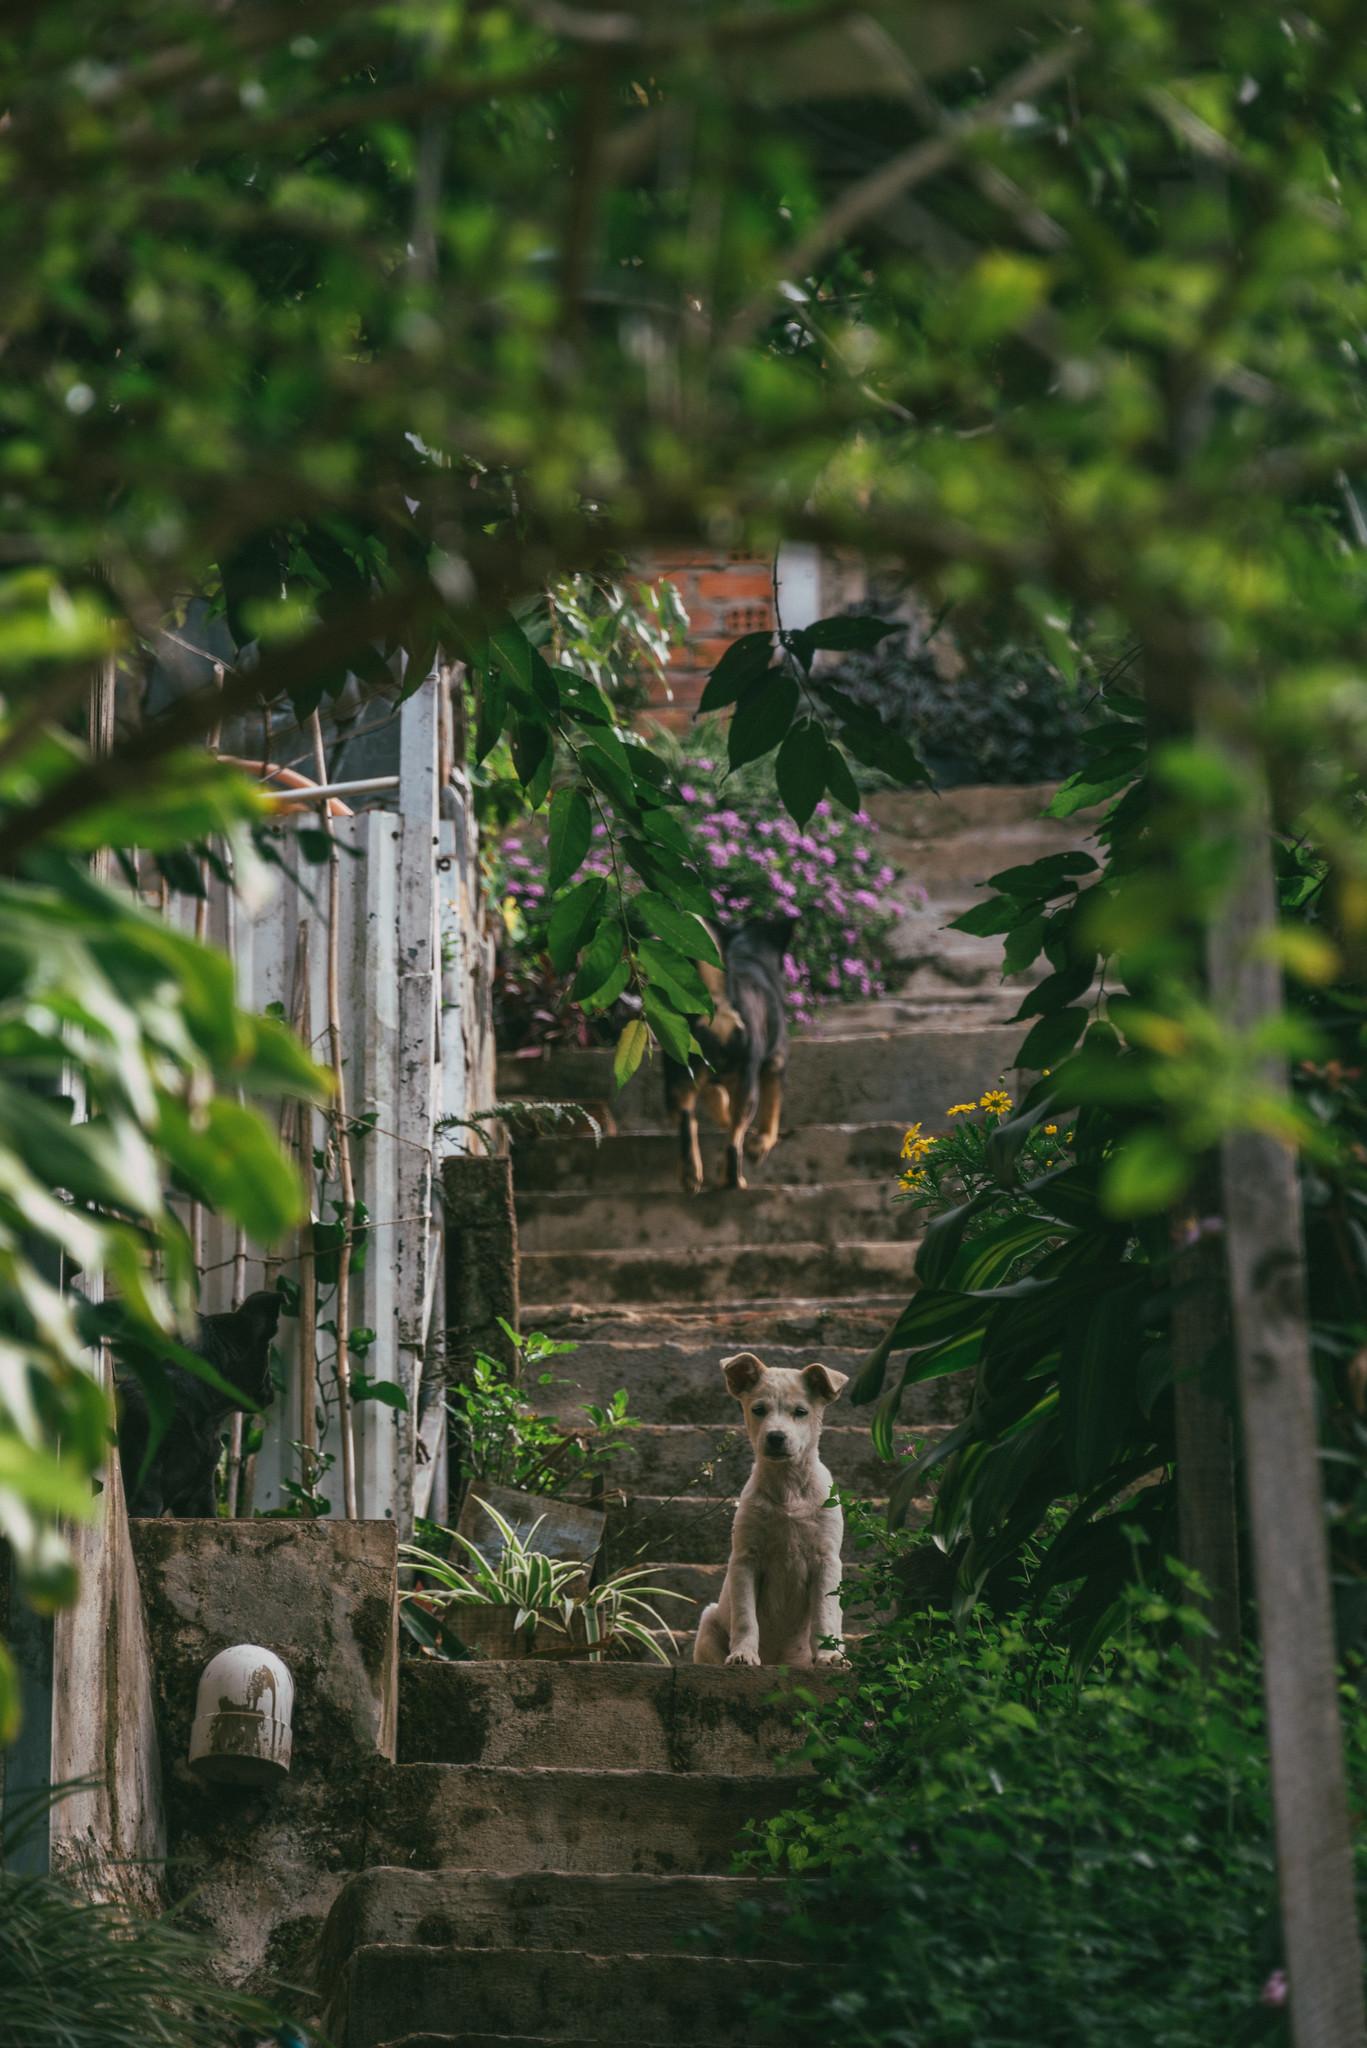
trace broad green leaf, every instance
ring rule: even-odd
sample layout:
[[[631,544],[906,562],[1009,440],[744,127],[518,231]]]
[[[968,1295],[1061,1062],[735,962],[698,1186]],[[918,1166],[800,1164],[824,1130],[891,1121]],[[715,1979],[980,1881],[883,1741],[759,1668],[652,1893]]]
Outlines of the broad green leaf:
[[[805,825],[813,814],[826,786],[829,748],[824,731],[816,721],[808,719],[795,723],[782,740],[775,766],[775,777],[779,793],[788,812],[799,825]]]
[[[743,635],[728,648],[712,671],[699,703],[699,714],[711,713],[734,703],[741,694],[754,686],[769,668],[773,647],[773,634],[759,631]]]
[[[1022,1021],[1031,1016],[1048,1014],[1071,1005],[1091,989],[1095,976],[1096,964],[1094,955],[1085,960],[1068,966],[1045,977],[1028,992],[1011,1021]]]
[[[666,1053],[679,1064],[688,1065],[692,1046],[692,1039],[688,1020],[670,1005],[657,988],[648,986],[644,995],[644,1007],[647,1020]]]
[[[732,768],[740,767],[776,748],[789,729],[799,701],[798,683],[788,672],[775,670],[761,685],[746,695],[733,713],[728,736],[728,758]]]
[[[690,960],[701,961],[716,967],[721,967],[721,956],[710,933],[700,919],[688,912],[679,910],[657,892],[641,891],[629,905],[634,922],[639,918],[647,919],[650,929]]]
[[[558,899],[552,911],[548,927],[548,950],[557,972],[564,974],[569,971],[591,927],[596,924],[607,886],[606,877],[590,877],[576,885]]]
[[[548,887],[554,894],[576,873],[589,849],[592,833],[592,815],[587,799],[579,789],[562,789],[554,793],[550,806]]]
[[[819,650],[848,651],[868,651],[878,646],[883,639],[906,630],[905,622],[883,621],[873,617],[840,615],[818,621],[787,636],[788,645],[806,655],[806,665],[810,666],[810,653]]]
[[[586,950],[572,988],[573,997],[577,1000],[593,995],[608,979],[622,958],[624,935],[622,926],[615,916],[609,916],[600,924]]]
[[[1036,1072],[1055,1066],[1075,1045],[1088,1021],[1088,1012],[1078,1007],[1070,1007],[1041,1016],[1016,1054],[1015,1065]]]
[[[712,1000],[694,964],[678,953],[655,941],[644,939],[637,944],[637,954],[650,980],[661,988],[666,997],[685,1015],[711,1017]]]

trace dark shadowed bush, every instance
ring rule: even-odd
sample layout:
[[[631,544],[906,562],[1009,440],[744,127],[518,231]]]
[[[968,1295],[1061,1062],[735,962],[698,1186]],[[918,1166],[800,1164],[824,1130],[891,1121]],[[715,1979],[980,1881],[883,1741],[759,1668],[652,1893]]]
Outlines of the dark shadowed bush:
[[[877,1629],[859,1645],[849,1686],[809,1713],[806,1752],[815,1780],[788,1812],[764,1827],[747,1859],[751,1869],[787,1876],[791,1934],[815,1970],[790,1990],[778,1973],[754,2011],[755,2039],[864,2048],[1216,2048],[1283,2037],[1284,2015],[1270,1803],[1258,1671],[1231,1664],[1205,1683],[1182,1645],[1198,1622],[1179,1580],[1163,1572],[1164,1592],[1136,1589],[1127,1627],[1079,1685],[1045,1618],[1028,1624],[975,1620],[961,1637],[941,1614],[919,1612]],[[1350,1717],[1349,1748],[1358,1806],[1367,1783],[1367,1746],[1361,1713]],[[898,1557],[883,1554],[872,1576],[878,1598],[895,1598]]]

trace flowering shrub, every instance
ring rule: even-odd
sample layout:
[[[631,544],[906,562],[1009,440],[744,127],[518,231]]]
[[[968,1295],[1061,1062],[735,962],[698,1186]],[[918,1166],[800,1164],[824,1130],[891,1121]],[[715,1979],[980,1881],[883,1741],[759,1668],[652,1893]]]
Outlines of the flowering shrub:
[[[904,1576],[925,1536],[893,1540],[855,1509],[850,1531],[871,1562],[850,1572],[846,1604],[889,1615],[851,1643],[853,1672],[838,1692],[808,1708],[804,1756],[813,1768],[787,1811],[754,1830],[749,1871],[785,1880],[788,1944],[797,1941],[809,1971],[759,1973],[751,2003],[752,2039],[850,2048],[1148,2048],[1240,2048],[1287,2041],[1265,1728],[1256,1665],[1223,1661],[1203,1680],[1185,1646],[1201,1624],[1192,1607],[1190,1574],[1153,1567],[1127,1597],[1125,1630],[1082,1684],[1056,1637],[1057,1596],[1032,1579],[1015,1615],[956,1631],[943,1614],[905,1611]],[[1348,1766],[1355,1804],[1367,1789],[1367,1717],[1355,1703],[1346,1710]],[[753,1946],[768,1942],[765,1908],[748,1907],[745,1939]],[[1367,1837],[1355,1844],[1360,1897],[1367,1891]]]
[[[726,776],[724,753],[711,753],[705,727],[696,751],[680,750],[675,766],[681,819],[698,866],[709,879],[717,920],[724,927],[762,916],[793,915],[798,924],[784,968],[790,1017],[795,1025],[810,1023],[821,1005],[874,999],[886,992],[886,942],[904,906],[916,896],[878,845],[878,827],[864,809],[852,814],[823,800],[806,826],[800,828],[782,812],[760,773]],[[543,960],[550,907],[546,891],[547,843],[545,822],[538,816],[510,830],[494,848],[492,884],[506,935],[494,1001],[499,1043],[508,1049],[554,1042],[609,1042],[617,1036],[630,997],[597,1017],[585,1017]],[[615,857],[605,826],[597,821],[580,876],[612,875]],[[628,892],[637,884],[625,871]]]
[[[920,1121],[907,1129],[903,1140],[898,1188],[914,1205],[937,1211],[1001,1186],[990,1166],[987,1149],[993,1133],[1014,1108],[1012,1097],[1001,1087],[985,1090],[978,1100],[950,1105],[946,1112],[948,1126],[943,1132],[925,1133]],[[1054,1121],[1035,1126],[1026,1136],[1017,1159],[1022,1178],[1026,1180],[1064,1162],[1073,1135]]]

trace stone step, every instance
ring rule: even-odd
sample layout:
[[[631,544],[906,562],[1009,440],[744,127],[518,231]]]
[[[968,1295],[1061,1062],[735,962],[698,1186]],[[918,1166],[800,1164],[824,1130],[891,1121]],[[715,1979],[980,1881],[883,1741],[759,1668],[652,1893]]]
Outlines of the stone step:
[[[400,2039],[386,2042],[382,2048],[607,2048],[601,2036],[593,2039],[539,2036],[496,2034],[436,2034],[425,2031],[419,2034],[407,2033]]]
[[[1056,781],[1036,784],[968,784],[941,790],[891,789],[872,793],[865,798],[865,807],[881,831],[930,840],[1036,822],[1058,788]],[[1043,822],[1058,830],[1058,820]],[[1063,820],[1065,831],[1075,823]]]
[[[519,1143],[513,1149],[515,1183],[519,1193],[568,1191],[589,1188],[613,1191],[636,1187],[672,1193],[679,1179],[679,1146],[675,1131],[621,1133],[596,1145],[583,1138],[539,1138]],[[755,1173],[755,1186],[772,1187],[880,1178],[897,1161],[904,1125],[886,1121],[850,1124],[806,1124],[785,1131],[778,1147]],[[708,1180],[717,1180],[725,1141],[717,1129],[703,1126],[701,1138]]]
[[[638,1494],[618,1502],[609,1501],[602,1556],[604,1569],[615,1570],[642,1564],[674,1561],[704,1564],[723,1563],[728,1559],[735,1501],[721,1497],[685,1496],[659,1497]],[[930,1503],[925,1500],[914,1503],[908,1526],[919,1527],[928,1516]],[[848,1562],[855,1552],[847,1529],[844,1555]]]
[[[738,1493],[753,1467],[754,1454],[744,1429],[731,1422],[684,1424],[646,1424],[625,1434],[608,1470],[608,1482],[613,1491],[664,1493]],[[823,1460],[837,1483],[859,1497],[886,1496],[898,1468],[875,1455],[867,1422],[826,1425],[821,1439]],[[735,1405],[725,1393],[718,1375],[718,1385],[700,1394],[700,1406],[722,1408]],[[944,1434],[946,1425],[932,1425],[915,1431],[914,1441],[925,1442]],[[904,1428],[898,1431],[899,1449],[910,1449],[914,1438]]]
[[[900,1290],[911,1292],[917,1240],[836,1243],[792,1242],[781,1244],[586,1251],[529,1252],[521,1256],[521,1288],[527,1301],[638,1304],[785,1301],[805,1290],[819,1289],[823,1298]]]
[[[782,1117],[786,1125],[903,1121],[941,1122],[948,1104],[976,1098],[1003,1078],[1022,1041],[1022,1026],[950,1025],[913,1032],[794,1040],[790,1048]],[[672,1124],[666,1113],[659,1060],[647,1060],[620,1093],[614,1089],[610,1048],[560,1049],[544,1060],[501,1059],[498,1072],[499,1095],[610,1102],[623,1130],[664,1130]]]
[[[407,1763],[394,1766],[385,1776],[384,1797],[373,1806],[367,1853],[372,1863],[513,1873],[543,1871],[726,1875],[748,1821],[769,1819],[793,1801],[792,1774],[750,1774]]]
[[[823,1348],[870,1349],[905,1306],[908,1290],[901,1285],[896,1290],[837,1300],[795,1294],[781,1301],[758,1304],[744,1302],[696,1305],[686,1301],[649,1305],[523,1300],[522,1327],[582,1345],[601,1342],[644,1347],[665,1344],[724,1344],[726,1351],[781,1345],[809,1348],[819,1357]]]
[[[333,1906],[322,1937],[320,1982],[332,1982],[354,1951],[381,1943],[431,1948],[594,1951],[610,1929],[614,1948],[623,1952],[665,1954],[695,1945],[699,1931],[720,1937],[744,1907],[756,1941],[765,1954],[791,1951],[780,1931],[785,1886],[777,1879],[541,1872],[512,1875],[442,1869],[423,1871],[386,1866],[350,1877]],[[689,1674],[661,1674],[671,1684]],[[624,1666],[624,1677],[649,1675]],[[763,1928],[772,1916],[772,1934]]]
[[[694,1339],[647,1342],[591,1340],[567,1356],[547,1362],[553,1383],[543,1387],[530,1375],[524,1391],[539,1412],[582,1424],[584,1404],[607,1405],[619,1389],[627,1392],[630,1413],[647,1423],[691,1424],[725,1395],[720,1363],[737,1350],[754,1348],[768,1366],[796,1370],[819,1360],[852,1378],[859,1371],[878,1333],[871,1329],[862,1345],[850,1347],[815,1342],[797,1346],[744,1336],[702,1328]],[[963,1375],[937,1379],[906,1389],[901,1418],[907,1426],[962,1420],[971,1386]],[[852,1418],[843,1406],[831,1411],[832,1427]]]
[[[657,1665],[524,1659],[457,1663],[406,1661],[401,1668],[399,1733],[400,1762],[521,1767],[550,1760],[569,1768],[752,1774],[772,1770],[775,1759],[794,1745],[794,1704],[773,1672],[694,1668],[674,1672]],[[814,1673],[808,1681],[821,1690],[831,1681]],[[583,1946],[569,1937],[546,1946]],[[691,1625],[679,1631],[692,1639]]]
[[[733,1191],[712,1187],[693,1197],[678,1188],[654,1190],[595,1188],[588,1197],[581,1191],[519,1193],[517,1201],[519,1247],[524,1256],[543,1252],[683,1249],[784,1244],[794,1239],[827,1245],[856,1238],[866,1241],[903,1240],[919,1232],[921,1218],[907,1201],[896,1201],[899,1146],[888,1152],[882,1178],[834,1185],[758,1186]]]
[[[889,830],[881,838],[881,851],[887,859],[904,869],[909,883],[920,885],[933,900],[948,887],[981,886],[995,873],[1085,845],[1088,836],[1071,821],[1039,819],[1009,823],[927,838],[902,830]]]
[[[781,1972],[800,1970],[803,1965],[753,1959],[498,1948],[431,1949],[399,1944],[377,1944],[357,1951],[349,1962],[328,2020],[340,2048],[375,2048],[399,2035],[446,2024],[457,2012],[466,2027],[513,2029],[552,2041],[580,2034],[584,2018],[590,2018],[598,2040],[637,2044],[747,2044],[756,2038],[744,2013],[745,1999]]]

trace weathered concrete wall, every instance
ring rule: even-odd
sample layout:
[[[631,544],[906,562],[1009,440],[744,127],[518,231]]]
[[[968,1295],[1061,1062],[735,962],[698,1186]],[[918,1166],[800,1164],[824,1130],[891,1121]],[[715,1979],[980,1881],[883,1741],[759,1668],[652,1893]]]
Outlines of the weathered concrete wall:
[[[133,1541],[145,1601],[154,1668],[157,1718],[164,1762],[172,1888],[179,1894],[194,1891],[193,1915],[213,1936],[225,1975],[258,1988],[312,1984],[318,1936],[339,1886],[364,1859],[367,1796],[374,1767],[395,1754],[397,1708],[396,1531],[391,1521],[160,1521],[134,1522]],[[292,1774],[277,1789],[259,1792],[199,1782],[185,1761],[199,1675],[212,1654],[237,1642],[258,1642],[283,1657],[296,1681]]]
[[[445,1301],[448,1367],[456,1374],[478,1350],[514,1367],[516,1354],[499,1327],[500,1317],[516,1329],[519,1321],[518,1246],[510,1158],[469,1156],[447,1159],[442,1165],[441,1190],[445,1213]]]
[[[0,1753],[0,1778],[6,1814],[23,1822],[0,1848],[15,1866],[35,1873],[48,1869],[79,1872],[82,1889],[92,1898],[119,1898],[142,1908],[163,1904],[165,1839],[151,1662],[118,1465],[105,1472],[92,1522],[67,1531],[80,1579],[75,1604],[50,1618],[19,1604],[9,1550],[0,1543],[0,1636],[9,1640],[19,1671],[25,1721],[18,1744]],[[78,1783],[83,1789],[54,1799],[44,1819],[40,1803],[57,1788]]]
[[[106,1470],[97,1518],[72,1532],[72,1548],[81,1575],[78,1601],[55,1617],[53,1651],[52,1781],[55,1786],[90,1779],[90,1788],[64,1798],[52,1811],[51,1855],[54,1868],[79,1866],[84,1885],[97,1895],[119,1895],[153,1905],[161,1900],[166,1847],[151,1659],[118,1462],[113,1458]]]

